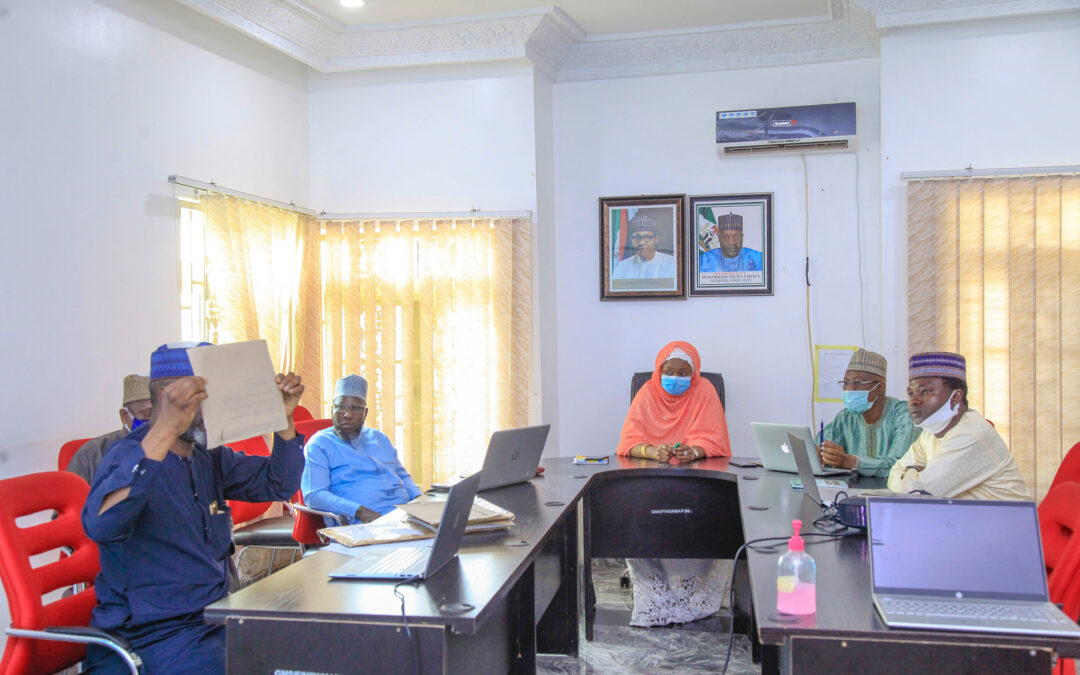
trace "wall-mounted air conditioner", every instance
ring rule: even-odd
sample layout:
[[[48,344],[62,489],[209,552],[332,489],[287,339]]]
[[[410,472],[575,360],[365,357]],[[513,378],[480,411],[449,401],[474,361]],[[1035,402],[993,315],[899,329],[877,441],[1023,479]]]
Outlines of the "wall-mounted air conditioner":
[[[815,150],[842,150],[848,148],[856,133],[855,102],[829,104],[721,111],[716,113],[716,144],[728,155],[786,152],[803,152]]]

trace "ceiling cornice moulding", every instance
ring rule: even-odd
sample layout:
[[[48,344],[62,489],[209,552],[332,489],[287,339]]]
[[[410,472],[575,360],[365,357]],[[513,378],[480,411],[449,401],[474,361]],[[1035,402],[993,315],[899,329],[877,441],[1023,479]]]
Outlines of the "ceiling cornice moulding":
[[[999,18],[1016,17],[1080,9],[1080,0],[858,0],[875,17],[878,29],[884,29]]]
[[[572,81],[818,62],[877,56],[879,31],[895,27],[1061,11],[1080,7],[1080,0],[829,0],[829,15],[787,23],[776,22],[696,28],[692,30],[589,36],[565,13],[553,6],[505,13],[378,26],[347,25],[299,0],[176,0],[281,51],[322,73],[411,66],[527,60],[554,81]]]

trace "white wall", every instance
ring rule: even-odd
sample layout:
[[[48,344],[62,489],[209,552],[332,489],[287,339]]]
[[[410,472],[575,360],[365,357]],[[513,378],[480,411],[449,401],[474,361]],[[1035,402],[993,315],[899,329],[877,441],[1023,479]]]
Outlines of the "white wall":
[[[882,272],[885,291],[882,308],[889,362],[901,364],[907,355],[906,188],[899,176],[904,171],[987,169],[1080,164],[1080,126],[1074,123],[1080,104],[1080,11],[1051,16],[899,30],[888,33],[881,41],[882,169],[882,228],[884,249],[895,253],[884,257]]]
[[[857,201],[861,203],[867,344],[873,347],[881,342],[877,302],[878,61],[860,61],[713,73],[560,84],[555,87],[556,237],[558,356],[558,408],[563,454],[612,452],[629,404],[628,385],[632,371],[651,369],[658,350],[671,339],[686,339],[702,354],[703,369],[719,371],[725,376],[729,428],[734,454],[755,454],[750,421],[810,422],[811,367],[807,340],[804,271],[808,185],[814,342],[820,344],[859,344],[863,342],[858,282]],[[686,301],[628,300],[599,302],[598,197],[683,192],[690,194],[774,193],[774,295],[770,297],[694,297]],[[859,143],[856,152],[808,155],[805,174],[801,155],[724,158],[713,143],[716,110],[848,101],[857,103]],[[819,407],[814,418],[831,419],[837,407]]]
[[[490,211],[535,209],[536,200],[532,69],[520,64],[494,64],[483,66],[449,66],[310,76],[309,108],[312,206],[330,212],[466,211],[472,208]]]
[[[168,174],[182,174],[281,199],[307,202],[306,73],[302,66],[172,2],[55,0],[7,3],[0,22],[0,196],[4,205],[0,313],[5,319],[0,341],[7,385],[0,412],[0,479],[55,468],[60,443],[117,429],[123,375],[148,370],[150,350],[164,342],[179,339],[175,208]],[[0,625],[8,625],[6,602],[0,601]]]

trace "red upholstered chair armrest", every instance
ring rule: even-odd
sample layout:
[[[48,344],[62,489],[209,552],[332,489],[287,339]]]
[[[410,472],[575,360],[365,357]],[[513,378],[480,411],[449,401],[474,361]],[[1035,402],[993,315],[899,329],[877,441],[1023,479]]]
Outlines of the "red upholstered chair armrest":
[[[286,503],[287,508],[295,512],[298,511],[319,517],[331,518],[337,526],[343,525],[347,520],[345,516],[312,508],[303,504],[295,503]]]

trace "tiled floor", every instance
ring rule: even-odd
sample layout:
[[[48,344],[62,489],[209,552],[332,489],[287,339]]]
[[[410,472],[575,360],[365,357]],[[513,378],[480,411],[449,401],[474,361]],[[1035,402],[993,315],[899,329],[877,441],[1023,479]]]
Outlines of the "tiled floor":
[[[609,560],[596,560],[593,564],[593,578],[597,596],[597,621],[594,627],[594,641],[585,641],[583,620],[579,626],[580,641],[579,656],[539,655],[536,672],[550,675],[648,673],[659,670],[680,673],[718,673],[722,668],[728,644],[729,610],[723,610],[717,615],[687,624],[648,628],[632,627],[628,625],[633,601],[631,589],[619,587],[619,578],[625,566]],[[760,666],[753,664],[750,657],[749,639],[736,634],[727,673],[745,675],[760,673]]]

